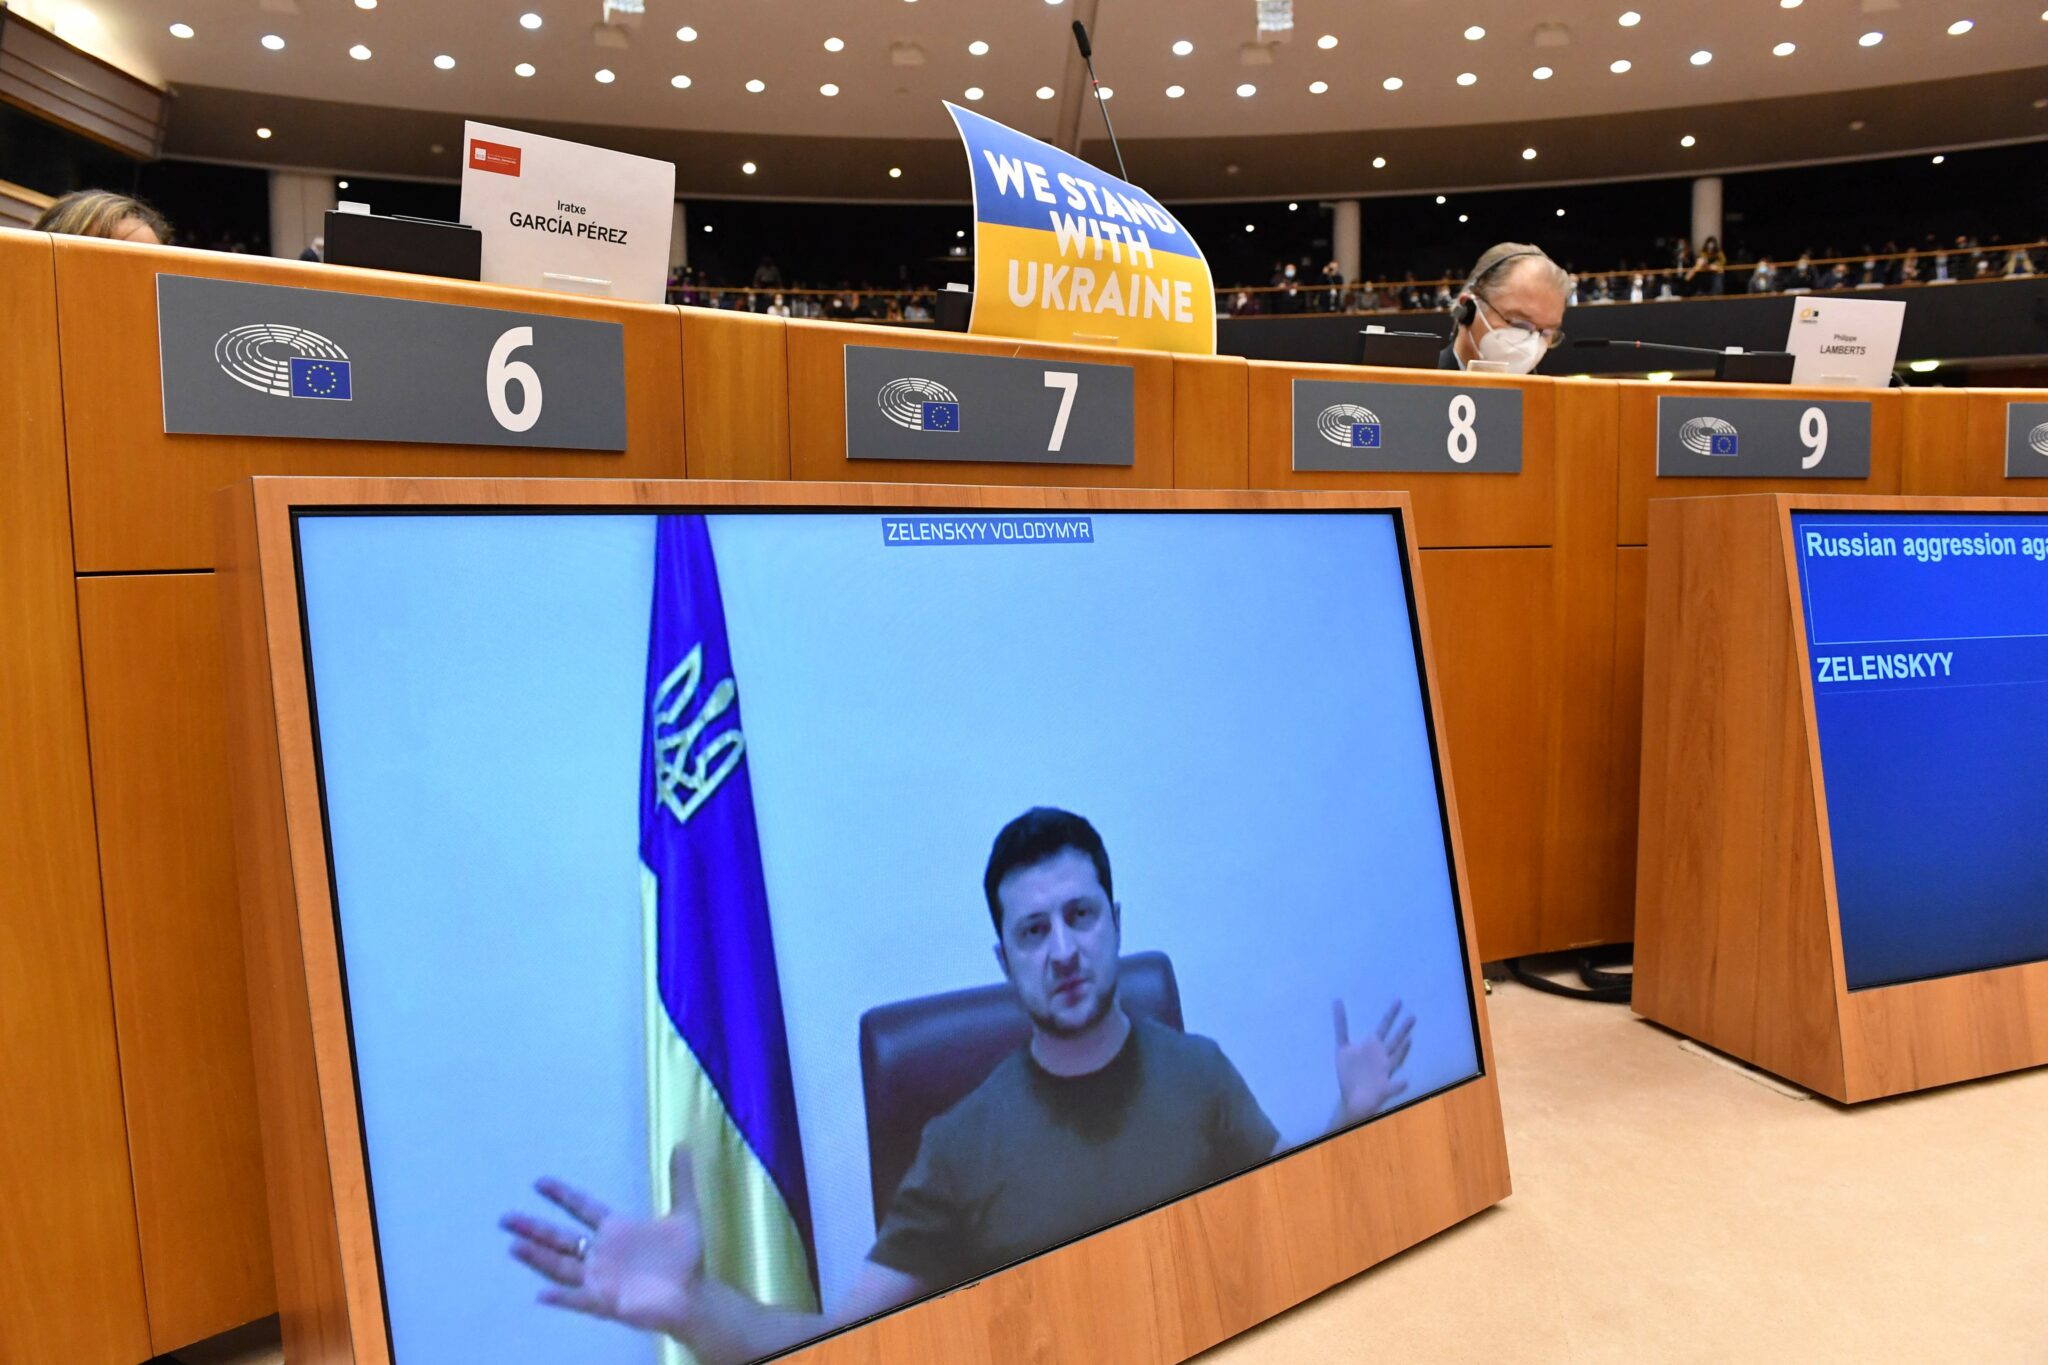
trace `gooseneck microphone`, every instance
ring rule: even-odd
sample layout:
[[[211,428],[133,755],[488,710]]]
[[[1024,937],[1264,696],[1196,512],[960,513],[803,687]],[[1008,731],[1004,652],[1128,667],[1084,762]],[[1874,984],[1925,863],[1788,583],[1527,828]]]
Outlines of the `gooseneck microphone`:
[[[1098,107],[1101,112],[1113,151],[1116,157],[1121,178],[1130,181],[1120,149],[1092,63],[1092,49],[1084,23],[1077,19],[1071,25],[1079,53],[1083,57]]]
[[[1572,342],[1575,347],[1586,348],[1609,347],[1705,355],[1718,357],[1729,353],[1716,348],[1648,341],[1596,338],[1577,338]]]

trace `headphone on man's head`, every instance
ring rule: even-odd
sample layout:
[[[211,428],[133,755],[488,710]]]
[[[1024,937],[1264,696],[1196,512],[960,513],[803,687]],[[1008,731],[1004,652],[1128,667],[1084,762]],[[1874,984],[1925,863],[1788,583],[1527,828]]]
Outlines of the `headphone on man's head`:
[[[1505,266],[1518,259],[1537,257],[1548,259],[1547,254],[1538,249],[1507,253],[1468,278],[1452,311],[1454,323],[1458,328],[1470,328],[1476,319],[1477,312],[1476,294],[1482,285],[1500,273]]]

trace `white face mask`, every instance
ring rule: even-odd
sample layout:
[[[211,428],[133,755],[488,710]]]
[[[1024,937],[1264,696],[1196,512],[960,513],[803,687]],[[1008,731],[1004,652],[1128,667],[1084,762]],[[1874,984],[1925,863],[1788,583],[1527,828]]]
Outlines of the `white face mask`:
[[[1490,329],[1475,341],[1480,359],[1505,365],[1512,374],[1529,374],[1535,370],[1548,349],[1540,335],[1522,328],[1494,326],[1487,320]]]

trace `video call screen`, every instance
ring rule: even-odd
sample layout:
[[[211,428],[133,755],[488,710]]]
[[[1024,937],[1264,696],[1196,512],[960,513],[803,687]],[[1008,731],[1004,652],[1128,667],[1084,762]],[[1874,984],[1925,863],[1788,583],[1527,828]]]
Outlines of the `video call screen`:
[[[2048,612],[2048,515],[1794,512],[1793,517],[1848,986],[1860,989],[2048,959]]]
[[[452,512],[302,511],[294,519],[318,758],[363,1138],[391,1346],[397,1365],[647,1362],[762,1357],[973,1280],[1479,1076],[1481,1059],[1405,548],[1393,513],[967,513],[774,509],[667,515],[575,510]]]

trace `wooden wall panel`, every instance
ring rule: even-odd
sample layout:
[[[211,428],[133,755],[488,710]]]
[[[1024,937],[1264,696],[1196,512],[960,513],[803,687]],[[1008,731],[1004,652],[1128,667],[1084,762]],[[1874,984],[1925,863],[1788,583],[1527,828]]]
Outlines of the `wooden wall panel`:
[[[1178,488],[1247,488],[1249,477],[1249,366],[1241,357],[1174,357],[1173,483]]]
[[[801,480],[861,481],[1038,486],[1171,487],[1174,481],[1176,361],[1165,353],[1003,341],[948,333],[929,333],[826,322],[798,321],[787,324],[791,477]],[[846,399],[843,351],[848,344],[1065,361],[1129,365],[1133,371],[1136,424],[1136,461],[1129,467],[1058,464],[847,460],[845,451]]]
[[[1617,804],[1626,823],[1612,875],[1628,878],[1630,932],[1625,938],[1635,938],[1638,816],[1643,732],[1644,656],[1648,553],[1643,546],[1617,548],[1612,628],[1615,638],[1610,733],[1602,745],[1607,767],[1609,800]]]
[[[1557,606],[1552,597],[1555,551],[1542,549],[1448,549],[1423,551],[1421,558],[1434,629],[1432,644],[1443,702],[1440,735],[1457,764],[1473,917],[1483,961],[1513,954],[1501,946],[1527,934],[1542,900],[1546,859],[1544,814],[1553,775],[1545,766],[1555,725],[1558,679],[1552,666]]]
[[[1728,496],[1776,490],[1849,494],[1889,494],[1901,490],[1904,395],[1903,391],[1699,383],[1630,383],[1621,392],[1618,545],[1643,545],[1646,541],[1650,498]],[[1872,409],[1870,477],[1866,480],[1757,480],[1726,478],[1658,478],[1656,474],[1656,399],[1661,396],[1803,398],[1818,400],[1869,399]]]
[[[1419,542],[1424,548],[1537,546],[1553,544],[1555,487],[1555,380],[1418,371],[1369,370],[1343,366],[1291,365],[1250,361],[1250,483],[1253,487],[1303,489],[1400,489],[1412,499]],[[1292,381],[1296,379],[1371,380],[1470,388],[1481,387],[1519,389],[1523,392],[1523,471],[1518,475],[1295,472],[1292,468]]]
[[[688,453],[687,474],[693,478],[787,479],[791,476],[791,413],[787,323],[782,319],[727,311],[689,308],[680,309],[683,361],[682,378]]]
[[[890,1361],[1181,1360],[1468,1216],[1510,1192],[1493,1056],[1476,961],[1467,959],[1485,1075],[1406,1110],[793,1356],[811,1365]],[[228,584],[238,846],[258,1032],[258,1069],[289,1358],[297,1365],[389,1365],[380,1306],[315,778],[286,510],[315,492],[302,481],[260,480],[221,496],[222,521],[233,546]],[[693,484],[688,490],[532,481],[479,484],[362,480],[317,490],[321,502],[473,502],[484,505],[659,503],[682,492],[694,503],[942,506],[960,501],[1000,508],[1302,507],[1289,493],[1216,494],[885,486],[818,488],[781,483]],[[1449,749],[1444,766],[1454,849],[1463,845]],[[1469,944],[1472,892],[1459,858],[1457,872]],[[1418,604],[1425,641],[1440,638],[1424,592]],[[1411,573],[1424,574],[1411,547]]]
[[[152,571],[209,567],[212,562],[208,498],[215,489],[254,473],[355,474],[407,472],[500,476],[673,477],[683,474],[681,327],[676,310],[430,278],[211,252],[139,247],[84,238],[56,241],[65,409],[78,568],[82,571]],[[624,455],[461,446],[166,435],[162,428],[154,278],[158,271],[621,322],[625,330],[629,449]]]
[[[109,954],[152,1342],[161,1354],[274,1311],[276,1299],[260,1174],[262,1168],[236,890],[218,618],[212,574],[89,577],[78,582],[79,607]]]
[[[82,686],[57,352],[57,297],[52,244],[46,236],[0,230],[0,523],[0,746],[10,794],[0,827],[0,1113],[0,1360],[75,1365],[133,1365],[151,1353],[113,1025]]]

